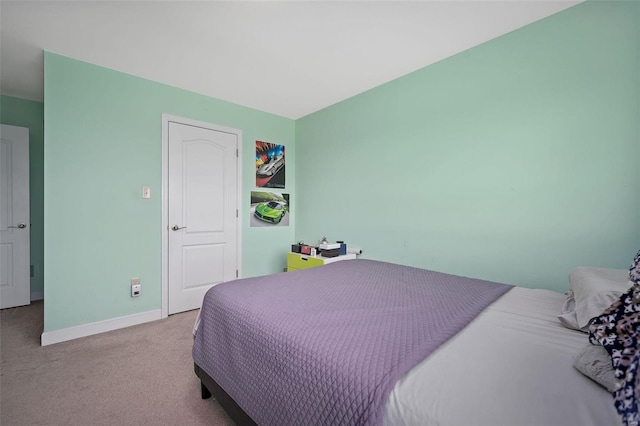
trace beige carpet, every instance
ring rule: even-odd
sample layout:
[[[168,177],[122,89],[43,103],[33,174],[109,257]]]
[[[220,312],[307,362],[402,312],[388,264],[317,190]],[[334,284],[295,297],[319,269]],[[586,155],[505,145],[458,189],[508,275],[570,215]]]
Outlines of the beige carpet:
[[[200,383],[193,371],[191,332],[197,311],[173,315],[167,319],[43,347],[39,346],[43,325],[43,304],[41,300],[29,306],[0,310],[0,347],[1,353],[0,402],[0,424],[4,426],[35,425],[234,425],[214,399],[200,399]]]

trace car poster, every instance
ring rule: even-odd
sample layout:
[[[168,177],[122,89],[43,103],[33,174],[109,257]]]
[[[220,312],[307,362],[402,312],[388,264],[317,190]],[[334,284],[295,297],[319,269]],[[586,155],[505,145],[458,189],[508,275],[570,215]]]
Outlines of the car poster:
[[[256,141],[256,186],[270,188],[285,188],[285,149],[284,145],[260,141]]]
[[[252,191],[250,205],[250,227],[289,226],[291,210],[290,205],[290,198],[289,194],[280,194],[269,192]]]

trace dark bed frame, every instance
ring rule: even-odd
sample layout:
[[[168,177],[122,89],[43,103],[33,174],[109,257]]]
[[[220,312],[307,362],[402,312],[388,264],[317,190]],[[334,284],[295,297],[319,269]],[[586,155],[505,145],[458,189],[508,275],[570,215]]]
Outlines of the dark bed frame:
[[[258,426],[249,415],[245,413],[242,409],[226,392],[223,388],[218,385],[216,381],[209,376],[201,367],[194,363],[194,368],[195,374],[201,379],[201,395],[202,399],[207,399],[213,396],[215,400],[219,403],[232,420],[239,426]]]

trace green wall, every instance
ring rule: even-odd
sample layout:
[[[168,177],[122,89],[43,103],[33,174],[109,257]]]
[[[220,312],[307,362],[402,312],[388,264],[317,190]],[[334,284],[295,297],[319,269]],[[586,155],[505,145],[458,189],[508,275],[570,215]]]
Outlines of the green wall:
[[[43,103],[2,95],[0,99],[0,123],[29,128],[29,140],[30,150],[29,154],[30,180],[30,218],[31,226],[30,233],[30,247],[31,265],[33,265],[33,276],[31,280],[31,298],[42,298],[44,287],[44,241],[43,215],[44,191],[43,142],[43,123],[44,111]]]
[[[289,228],[249,228],[249,198],[251,189],[255,189],[255,140],[285,144],[288,158],[295,158],[294,121],[50,53],[45,52],[45,144],[44,148],[45,168],[45,332],[161,308],[161,114],[165,113],[243,130],[243,195],[242,276],[254,276],[282,271],[286,261],[283,249],[294,240],[294,217]],[[295,212],[295,166],[292,161],[287,167],[287,193],[291,193]],[[129,281],[133,277],[141,277],[142,297],[131,299]],[[140,197],[141,187],[147,185],[152,187],[152,198],[147,200]]]
[[[44,201],[32,201],[32,224],[44,226],[44,254],[31,254],[37,263],[44,258],[45,332],[161,308],[161,113],[166,113],[243,130],[243,277],[280,272],[288,245],[299,238],[313,243],[324,235],[364,249],[366,257],[527,286],[566,290],[566,274],[577,264],[625,268],[640,245],[640,168],[636,167],[640,152],[640,34],[637,27],[640,5],[635,2],[587,2],[301,119],[295,121],[45,52],[44,151],[41,147],[43,131],[32,131],[32,198],[45,193]],[[291,194],[294,214],[289,228],[249,228],[249,192],[256,187],[253,172],[255,139],[285,144],[287,151],[287,192]],[[42,104],[2,96],[2,122],[36,128],[42,123]],[[129,294],[129,278],[141,277],[143,296],[133,300]],[[140,199],[142,185],[152,186],[152,200]],[[45,212],[38,222],[34,208]]]
[[[296,121],[297,213],[296,238],[315,243],[322,235],[362,248],[366,257],[525,286],[567,290],[567,273],[577,265],[627,268],[640,246],[640,148],[639,31],[640,5],[636,2],[588,2],[579,5]]]

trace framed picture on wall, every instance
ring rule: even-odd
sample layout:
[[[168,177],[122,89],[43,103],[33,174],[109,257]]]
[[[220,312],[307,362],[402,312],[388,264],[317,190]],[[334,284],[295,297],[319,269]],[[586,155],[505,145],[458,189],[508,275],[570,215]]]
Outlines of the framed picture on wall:
[[[257,227],[289,226],[291,213],[290,200],[290,194],[279,194],[270,192],[252,191],[250,203],[250,227]]]
[[[261,141],[256,141],[256,186],[268,188],[285,188],[285,149],[284,145]]]

